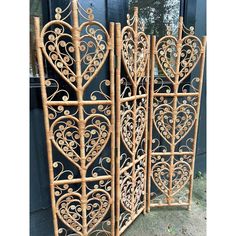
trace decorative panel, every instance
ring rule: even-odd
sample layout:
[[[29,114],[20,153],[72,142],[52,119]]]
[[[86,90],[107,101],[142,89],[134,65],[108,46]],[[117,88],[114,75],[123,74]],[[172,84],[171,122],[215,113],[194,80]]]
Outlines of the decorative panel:
[[[178,38],[173,36],[169,26],[167,35],[156,41],[154,36],[152,40],[151,67],[151,74],[150,111],[149,134],[150,138],[149,145],[149,149],[148,184],[148,208],[158,206],[190,206],[191,204],[195,158],[200,106],[201,92],[202,88],[204,67],[206,38],[204,36],[202,41],[195,36],[193,26],[188,29],[184,26],[182,17],[180,17],[178,29]]]
[[[144,25],[138,20],[138,10],[136,7],[132,19],[128,14],[127,21],[127,25],[122,30],[119,22],[116,26],[116,51],[117,57],[116,80],[116,142],[117,146],[116,169],[116,232],[118,236],[130,225],[141,212],[145,212],[146,208],[146,182],[147,150],[147,133],[148,111],[149,70],[149,58],[150,38],[143,31]]]
[[[58,6],[55,10],[55,19],[49,22],[40,29],[39,18],[35,18],[36,39],[38,64],[40,72],[40,76],[46,134],[52,208],[55,236],[90,235],[114,235],[114,165],[115,145],[114,116],[114,24],[110,23],[109,33],[102,24],[94,20],[92,8],[84,9],[79,2],[73,0],[63,9]],[[45,59],[49,67],[55,72],[52,78],[46,78],[45,71]]]
[[[138,8],[134,8],[134,16],[127,15],[127,25],[122,28],[120,23],[116,24],[116,46],[114,38],[114,23],[109,23],[109,31],[100,23],[94,20],[93,9],[84,9],[78,0],[63,3],[64,8],[56,7],[54,18],[40,29],[40,19],[36,17],[34,21],[35,25],[38,66],[39,67],[45,124],[53,219],[55,236],[94,235],[121,235],[143,211],[144,214],[150,207],[173,206],[191,206],[193,179],[201,95],[205,57],[206,38],[198,39],[194,34],[193,28],[188,29],[184,26],[182,16],[179,21],[177,39],[168,26],[167,35],[158,40],[153,36],[150,54],[150,37],[144,33],[144,25],[138,16]],[[46,67],[51,73],[49,79],[44,71]],[[116,47],[116,66],[114,58],[115,45]],[[116,91],[114,82],[116,72]],[[151,89],[149,95],[149,80]]]

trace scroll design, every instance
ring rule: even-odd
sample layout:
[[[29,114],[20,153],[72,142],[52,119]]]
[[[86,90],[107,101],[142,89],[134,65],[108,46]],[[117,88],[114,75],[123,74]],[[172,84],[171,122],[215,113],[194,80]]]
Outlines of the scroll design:
[[[98,76],[110,56],[109,63],[114,64],[114,24],[111,22],[109,34],[103,25],[94,19],[92,8],[84,9],[78,0],[73,0],[63,9],[58,6],[55,10],[55,19],[48,22],[40,31],[39,19],[35,18],[37,53],[40,70],[40,75],[45,121],[46,135],[48,146],[48,151],[51,197],[55,236],[62,235],[114,235],[114,144],[115,138],[114,133],[114,67],[110,66],[110,77],[102,79]],[[49,66],[55,73],[52,78],[46,79],[44,71],[43,58],[45,58]],[[92,81],[97,90],[89,86]]]
[[[153,38],[152,51],[152,55],[153,65],[151,69],[152,73],[152,89],[150,123],[149,160],[150,158],[149,166],[150,176],[148,185],[148,207],[161,206],[191,205],[194,165],[198,124],[198,120],[200,109],[200,102],[204,68],[205,48],[205,37],[202,42],[198,37],[195,36],[192,28],[189,30],[184,26],[182,17],[180,17],[179,24],[178,38],[171,35],[171,31],[168,27],[167,35],[159,39],[157,44]],[[157,63],[159,71],[165,75],[155,77],[154,70]],[[197,67],[199,70],[199,75],[191,74],[196,71]],[[186,189],[189,189],[186,196]],[[185,197],[181,196],[182,192]]]
[[[123,31],[123,43],[122,58],[125,69],[130,80],[137,85],[138,85],[140,80],[144,75],[148,59],[148,40],[146,35],[142,32],[135,32],[133,28],[129,27],[126,27]],[[134,35],[139,38],[138,39],[138,44],[136,43],[134,39]],[[137,82],[133,81],[133,80],[136,75],[137,78]]]
[[[61,117],[53,122],[51,129],[53,134],[52,141],[57,149],[67,158],[80,169],[81,169],[80,163],[81,157],[79,153],[80,149],[80,135],[81,129],[85,129],[84,133],[85,141],[85,156],[87,164],[86,167],[92,164],[93,162],[100,154],[105,147],[110,137],[110,122],[105,116],[101,115],[92,114],[86,118],[84,122],[85,126],[83,128],[83,122],[81,128],[81,122],[76,118],[72,116]]]
[[[189,164],[183,161],[177,161],[173,166],[173,172],[174,172],[172,176],[172,185],[171,187],[172,191],[170,191],[170,186],[169,188],[170,180],[169,182],[170,165],[166,162],[159,162],[152,166],[152,177],[153,181],[160,191],[164,193],[167,197],[172,197],[182,189],[186,184],[189,180],[191,172],[191,168]]]
[[[174,117],[173,113],[173,109],[174,108],[169,105],[161,105],[157,107],[154,111],[154,123],[157,130],[162,137],[170,144],[173,142],[175,145],[178,143],[186,136],[193,126],[195,122],[196,116],[196,112],[195,108],[190,105],[186,104],[187,105],[183,104],[176,108],[175,125],[175,129],[173,132],[173,122],[174,124],[173,117]]]
[[[136,170],[135,176],[136,176],[135,182],[136,184],[134,188],[133,185],[132,173],[129,173],[128,171],[124,173],[124,177],[122,177],[121,192],[121,203],[124,209],[128,212],[132,214],[133,211],[138,212],[140,206],[140,202],[142,199],[142,195],[145,194],[144,191],[144,187],[145,183],[144,181],[145,175],[145,171],[143,166],[142,163],[141,164]],[[132,199],[133,195],[134,193],[134,199]],[[134,209],[132,208],[134,205]]]
[[[43,27],[41,35],[42,45],[42,51],[49,62],[54,69],[70,86],[76,90],[76,67],[78,66],[81,68],[79,76],[81,76],[83,80],[83,87],[86,88],[100,71],[106,60],[109,53],[109,46],[107,42],[109,41],[109,34],[103,25],[95,21],[90,21],[82,23],[76,31],[81,32],[80,35],[75,37],[78,42],[78,47],[80,55],[80,61],[79,65],[76,65],[74,38],[73,37],[74,31],[73,26],[62,20],[56,20],[50,22]]]
[[[138,107],[136,110],[136,114],[135,114],[130,110],[125,111],[122,115],[121,120],[122,121],[121,125],[122,129],[121,134],[123,142],[128,150],[132,155],[133,145],[136,151],[138,148],[143,136],[143,134],[145,130],[145,108],[143,107]],[[133,142],[133,134],[135,131],[136,137],[134,144]]]
[[[188,35],[179,41],[173,36],[166,36],[160,39],[157,44],[156,48],[157,52],[156,54],[156,58],[161,69],[166,76],[171,82],[175,83],[174,80],[178,73],[178,79],[180,83],[188,77],[195,67],[199,60],[201,56],[201,50],[202,44],[200,40],[196,37],[192,35]],[[180,55],[180,64],[177,69],[176,63],[177,57],[177,44],[179,45]]]
[[[81,224],[82,220],[82,210],[81,206],[82,202],[82,198],[81,194],[77,193],[73,193],[69,194],[64,194],[57,202],[57,208],[58,216],[64,224],[71,228],[80,235],[84,235],[81,233],[83,225]],[[94,190],[86,196],[87,202],[87,218],[89,218],[89,222],[87,224],[88,229],[88,233],[93,231],[96,227],[102,220],[108,212],[110,203],[109,204],[110,198],[109,194],[105,191],[99,190]]]
[[[117,229],[117,235],[120,235],[128,226],[141,212],[145,210],[146,166],[147,150],[145,145],[147,138],[147,122],[149,69],[149,55],[150,45],[149,38],[144,32],[138,17],[138,9],[135,8],[133,17],[127,16],[127,25],[122,30],[117,29],[117,34],[120,35],[117,39],[118,51],[118,59],[124,67],[125,76],[121,78],[120,74],[121,68],[118,68],[119,72],[117,79],[117,84],[120,92],[117,103],[119,111],[118,117],[120,125],[118,128],[119,136],[117,141],[120,142],[119,151],[119,158],[118,173],[119,181],[118,183],[120,195],[119,200],[117,204],[120,211],[116,216],[119,222],[119,226]]]

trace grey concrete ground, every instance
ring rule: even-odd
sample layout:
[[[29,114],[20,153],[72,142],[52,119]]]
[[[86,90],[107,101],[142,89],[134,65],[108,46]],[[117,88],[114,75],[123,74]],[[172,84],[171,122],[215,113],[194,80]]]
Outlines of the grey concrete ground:
[[[122,236],[206,236],[206,180],[204,177],[200,177],[194,180],[192,211],[189,211],[184,208],[163,208],[153,209],[150,213],[145,215],[141,215],[127,230]]]
[[[122,236],[206,236],[206,191],[205,193],[206,185],[206,179],[202,177],[194,180],[193,197],[192,211],[189,211],[183,208],[163,208],[153,209],[150,213],[145,215],[145,216],[141,214],[129,228],[125,232]],[[50,209],[41,210],[39,214],[35,213],[31,214],[30,229],[30,236],[53,236],[53,227],[51,209]]]

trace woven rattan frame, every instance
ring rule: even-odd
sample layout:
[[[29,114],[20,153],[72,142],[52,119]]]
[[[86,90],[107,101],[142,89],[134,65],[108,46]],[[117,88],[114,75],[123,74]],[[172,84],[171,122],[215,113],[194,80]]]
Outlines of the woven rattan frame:
[[[79,2],[73,0],[64,10],[60,8],[55,9],[55,19],[48,23],[40,30],[40,19],[35,17],[35,23],[37,54],[40,76],[46,134],[52,208],[55,236],[62,235],[98,235],[103,234],[114,235],[114,153],[115,149],[114,112],[114,24],[110,22],[110,33],[98,22],[93,20],[92,9],[83,9]],[[51,66],[57,73],[58,78],[45,79],[44,62],[43,56],[49,62]],[[99,84],[95,83],[98,74],[104,66],[105,61],[109,61],[109,76]],[[89,99],[84,99],[85,93],[92,86],[96,88],[91,93]],[[109,155],[105,157],[104,150],[108,148]],[[78,23],[81,18],[83,23]],[[66,21],[72,21],[71,25]],[[58,161],[57,156],[61,155]]]
[[[192,28],[188,29],[184,26],[182,16],[179,21],[178,38],[174,37],[169,28],[167,35],[157,41],[154,35],[150,46],[150,37],[144,33],[144,26],[138,17],[138,8],[135,8],[133,17],[127,16],[127,25],[122,29],[120,24],[116,23],[116,50],[115,50],[114,23],[110,23],[108,32],[102,24],[94,20],[92,9],[85,10],[77,0],[72,0],[65,9],[55,8],[55,18],[40,29],[40,19],[35,17],[35,26],[37,55],[40,77],[46,135],[52,209],[55,236],[92,235],[121,235],[142,212],[150,211],[150,207],[173,206],[191,206],[194,169],[201,95],[204,69],[206,36],[201,41],[195,36]],[[49,67],[56,72],[54,78],[46,78],[45,67]],[[155,75],[157,64],[164,77]],[[105,71],[106,78],[101,80],[102,76],[97,76]],[[115,72],[116,74],[116,104],[115,99]],[[116,52],[116,68],[114,61],[114,49]],[[151,89],[149,95],[149,80]],[[198,75],[194,76],[194,70]]]
[[[139,23],[138,14],[138,8],[135,8],[133,17],[128,16],[127,21],[128,25],[121,29],[121,25],[117,22],[116,29],[116,50],[117,58],[116,81],[116,129],[116,142],[117,146],[116,169],[116,234],[119,235],[131,224],[140,213],[146,211],[146,183],[147,143],[148,101],[149,79],[149,58],[150,38],[143,31],[143,25]],[[124,68],[124,77],[121,76],[122,64]]]
[[[188,29],[184,26],[182,17],[180,17],[179,23],[178,38],[173,37],[169,29],[166,36],[158,40],[157,45],[154,35],[152,39],[151,70],[150,110],[149,131],[149,155],[148,178],[148,212],[150,207],[171,206],[191,206],[192,193],[196,147],[199,117],[205,58],[205,52],[206,36],[201,41],[194,35],[193,28]],[[164,78],[154,77],[155,66],[158,63],[159,69],[164,74]],[[197,72],[198,76],[193,76],[194,68]],[[197,65],[200,68],[196,69]]]

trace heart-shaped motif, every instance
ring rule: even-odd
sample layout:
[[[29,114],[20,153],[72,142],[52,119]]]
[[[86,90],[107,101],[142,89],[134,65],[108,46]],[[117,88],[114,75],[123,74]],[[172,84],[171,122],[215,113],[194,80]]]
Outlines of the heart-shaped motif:
[[[71,229],[75,232],[81,235],[82,227],[82,209],[81,205],[82,199],[81,201],[82,196],[78,193],[68,193],[59,198],[56,204],[57,214],[60,220]],[[85,197],[87,198],[86,211],[87,214],[86,217],[87,224],[86,225],[88,233],[94,230],[97,225],[101,222],[106,215],[109,210],[110,206],[110,197],[108,193],[103,190],[94,190]]]
[[[70,116],[64,117],[66,116],[61,117],[54,121],[51,127],[52,141],[58,150],[69,160],[79,168],[80,168],[80,140],[81,130],[84,130],[83,136],[84,138],[85,151],[86,161],[86,167],[88,168],[100,154],[106,145],[109,139],[111,131],[110,126],[110,122],[108,118],[103,115],[97,114],[92,114],[87,117],[84,122],[80,122],[76,117]]]
[[[138,166],[135,172],[135,179],[134,190],[133,187],[133,183],[132,174],[128,173],[129,172],[125,173],[125,177],[122,179],[120,189],[121,187],[121,203],[124,209],[130,213],[134,211],[139,210],[141,205],[143,204],[143,201],[141,201],[142,197],[145,193],[144,192],[144,181],[145,183],[144,176],[144,168],[140,166]]]
[[[162,137],[170,144],[171,144],[173,139],[174,139],[174,143],[175,145],[179,142],[186,136],[193,126],[195,122],[196,118],[196,111],[191,105],[187,104],[183,104],[178,107],[177,108],[175,112],[175,120],[174,117],[174,112],[172,106],[171,106],[167,104],[163,104],[159,106],[154,110],[154,123],[157,130]],[[174,137],[173,134],[173,124],[175,121],[175,128]]]
[[[156,57],[159,65],[161,69],[166,76],[168,78],[172,81],[174,81],[177,74],[179,75],[179,82],[181,82],[188,77],[197,64],[201,56],[201,51],[202,45],[200,40],[196,37],[192,35],[188,35],[181,40],[180,45],[181,49],[180,56],[180,66],[178,71],[176,66],[177,56],[178,58],[177,46],[178,40],[173,36],[166,36],[160,39],[157,44],[156,48],[157,54],[156,52]]]
[[[135,189],[133,193],[134,195],[134,202],[135,210],[137,211],[142,207],[144,203],[144,199],[141,198],[145,195],[145,188],[144,190],[145,184],[145,177],[144,179],[145,173],[143,164],[139,164],[136,168],[135,188]]]
[[[133,192],[132,181],[132,175],[127,173],[124,179],[122,179],[120,188],[121,196],[121,203],[124,209],[129,212],[131,213],[132,211],[132,196]]]
[[[78,38],[78,44],[80,56],[80,74],[76,76],[76,62],[75,47],[74,43],[72,30],[73,30],[72,26],[67,23],[63,21],[52,21],[44,27],[42,31],[41,38],[43,46],[42,49],[45,56],[49,62],[58,74],[65,80],[77,91],[76,82],[76,77],[79,76],[83,81],[83,88],[87,87],[88,85],[98,73],[105,62],[109,52],[108,44],[107,43],[109,40],[109,35],[106,30],[105,27],[98,23],[89,21],[84,23],[79,27],[78,32],[80,32],[80,38]]]
[[[59,23],[56,21],[52,21],[47,24],[44,27],[41,34],[42,50],[46,58],[51,65],[58,74],[72,87],[76,90],[76,75],[74,71],[75,60],[74,51],[75,51],[71,35],[66,32],[72,32],[72,27],[67,23],[63,21]]]
[[[88,85],[98,73],[104,64],[108,56],[109,52],[109,48],[108,43],[110,38],[108,33],[105,27],[99,23],[94,21],[95,22],[86,22],[81,25],[79,29],[81,36],[79,40],[80,44],[81,69],[82,71],[81,75],[83,79],[84,83],[84,88],[88,86]]]
[[[140,106],[136,110],[136,114],[134,114],[132,110],[128,110],[123,113],[121,119],[121,134],[122,140],[128,151],[132,154],[133,152],[133,145],[135,145],[135,151],[136,151],[142,139],[143,133],[144,133],[146,124],[145,119],[145,108]],[[135,141],[133,144],[133,138],[135,134]]]
[[[141,78],[144,74],[146,67],[148,59],[148,41],[147,37],[143,32],[135,33],[133,29],[130,27],[125,27],[123,30],[123,41],[122,60],[127,73],[130,80],[134,83],[135,72],[138,80],[136,85],[138,85]],[[137,34],[137,42],[135,42],[134,37],[135,34]]]
[[[93,190],[93,192],[88,195],[87,210],[87,218],[88,220],[87,225],[88,229],[88,233],[92,232],[100,222],[101,222],[108,212],[110,208],[111,203],[111,199],[109,195],[106,191],[102,190]]]
[[[171,197],[173,196],[181,190],[187,183],[188,182],[191,175],[191,168],[189,164],[187,162],[181,161],[176,162],[173,166],[173,168],[170,168],[170,166],[167,162],[163,161],[164,162],[159,162],[152,166],[152,179],[155,184],[161,192],[163,192],[166,196]],[[170,171],[172,171],[172,178],[171,195],[170,193],[169,182],[170,184]]]
[[[59,219],[66,225],[71,229],[80,235],[83,235],[81,234],[82,228],[82,218],[81,199],[81,194],[77,193],[68,193],[59,198],[56,204],[57,214]]]

